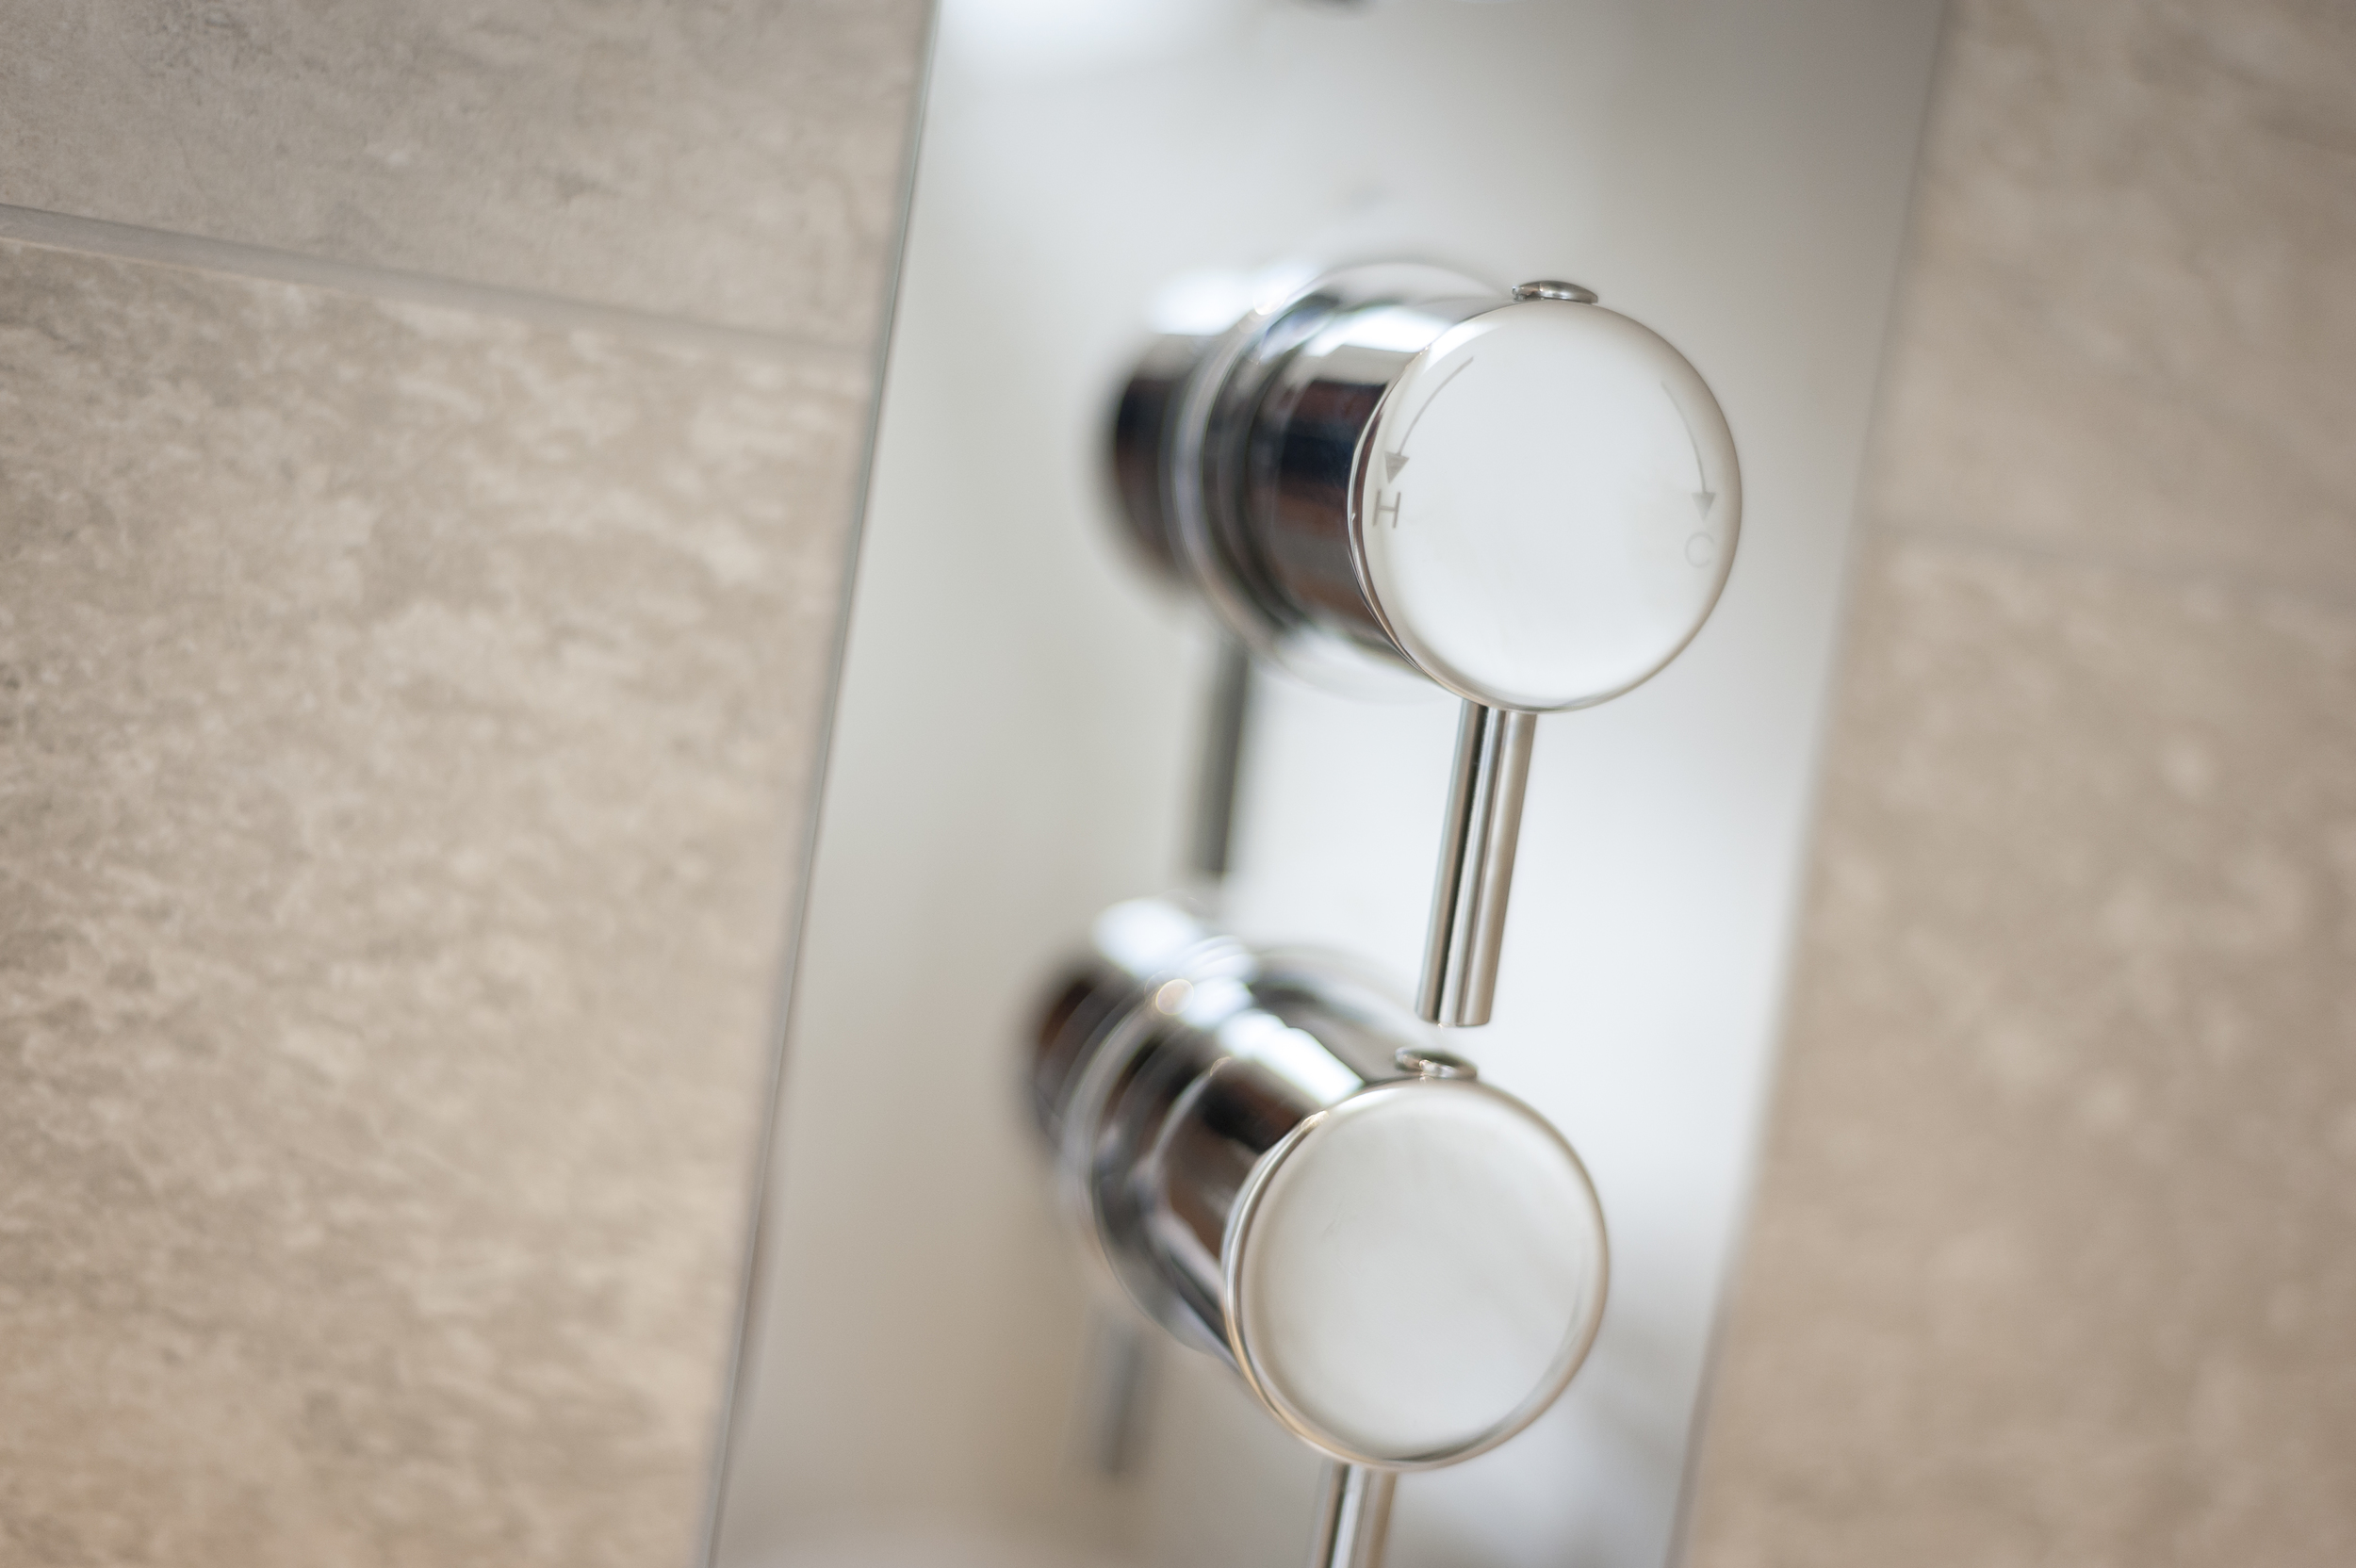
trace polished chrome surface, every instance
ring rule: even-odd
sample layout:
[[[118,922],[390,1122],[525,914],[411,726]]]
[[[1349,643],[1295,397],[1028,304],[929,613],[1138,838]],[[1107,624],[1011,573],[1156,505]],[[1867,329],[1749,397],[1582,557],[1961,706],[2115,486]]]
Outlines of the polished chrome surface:
[[[1491,1019],[1536,716],[1489,708],[1467,701],[1463,708],[1429,924],[1417,1010],[1425,1021],[1449,1027],[1480,1026]]]
[[[1458,273],[1417,264],[1350,268],[1273,294],[1216,338],[1164,335],[1147,346],[1121,394],[1112,429],[1111,465],[1121,517],[1148,558],[1192,586],[1230,630],[1255,652],[1327,684],[1364,685],[1382,679],[1368,665],[1396,665],[1399,658],[1357,589],[1343,514],[1355,446],[1385,388],[1420,349],[1465,316],[1498,302],[1494,287]]]
[[[1309,1568],[1381,1568],[1387,1542],[1391,1507],[1396,1489],[1396,1474],[1387,1470],[1332,1462],[1324,1471]]]
[[[1718,403],[1696,370],[1658,334],[1602,306],[1543,298],[1499,303],[1460,321],[1421,350],[1394,380],[1359,445],[1347,504],[1350,552],[1365,597],[1396,647],[1418,671],[1464,698],[1493,707],[1542,712],[1592,706],[1627,692],[1657,674],[1693,638],[1714,607],[1731,566],[1742,504],[1733,440]]]
[[[1479,1074],[1476,1065],[1463,1056],[1445,1051],[1416,1047],[1403,1047],[1394,1054],[1394,1064],[1403,1072],[1426,1078],[1477,1078]]]
[[[1234,829],[1243,750],[1250,715],[1252,674],[1250,652],[1232,638],[1221,645],[1213,675],[1201,748],[1189,850],[1190,868],[1208,883],[1226,876],[1231,865]]]
[[[1091,1317],[1088,1361],[1083,1370],[1076,1436],[1091,1469],[1099,1476],[1115,1479],[1134,1470],[1140,1445],[1140,1427],[1154,1362],[1154,1326],[1110,1303],[1099,1303]]]
[[[1599,297],[1595,292],[1578,284],[1555,280],[1536,280],[1515,286],[1510,292],[1515,301],[1552,300],[1589,304],[1598,303]]]
[[[1064,1203],[1109,1278],[1133,1303],[1189,1345],[1227,1360],[1281,1424],[1331,1458],[1397,1469],[1447,1465],[1502,1443],[1549,1405],[1578,1369],[1599,1320],[1609,1267],[1600,1212],[1579,1159],[1545,1119],[1441,1049],[1409,1011],[1331,959],[1250,948],[1170,900],[1137,900],[1104,911],[1091,944],[1045,1008],[1033,1056],[1034,1108],[1054,1148]]]
[[[1109,476],[1131,542],[1155,573],[1176,579],[1182,571],[1174,525],[1170,518],[1163,448],[1177,401],[1214,342],[1208,337],[1171,335],[1154,338],[1139,355],[1118,398],[1112,433]]]
[[[1502,294],[1451,271],[1405,265],[1348,269],[1270,296],[1219,337],[1160,337],[1143,353],[1119,399],[1111,462],[1123,519],[1155,569],[1191,585],[1245,647],[1330,685],[1374,685],[1379,669],[1413,668],[1466,702],[1432,905],[1419,1004],[1424,1019],[1452,1028],[1490,1020],[1535,712],[1588,707],[1627,692],[1662,669],[1698,632],[1726,582],[1741,520],[1741,483],[1731,433],[1708,384],[1673,346],[1575,284],[1540,279]],[[1199,863],[1224,870],[1225,818],[1206,815]]]
[[[1147,899],[1114,906],[1096,921],[1089,948],[1058,987],[1039,1024],[1032,1070],[1035,1115],[1056,1152],[1056,1178],[1064,1205],[1109,1277],[1137,1307],[1193,1348],[1229,1357],[1220,1264],[1226,1220],[1255,1164],[1303,1120],[1375,1082],[1399,1075],[1392,1061],[1399,1048],[1427,1043],[1423,1027],[1406,1009],[1329,959],[1256,953],[1176,901]]]
[[[1230,1219],[1223,1260],[1229,1345],[1248,1383],[1286,1428],[1328,1454],[1364,1463],[1421,1470],[1454,1463],[1504,1443],[1550,1406],[1578,1370],[1600,1320],[1606,1266],[1602,1219],[1585,1172],[1561,1135],[1519,1102],[1472,1079],[1415,1076],[1372,1085],[1302,1125],[1252,1171]]]

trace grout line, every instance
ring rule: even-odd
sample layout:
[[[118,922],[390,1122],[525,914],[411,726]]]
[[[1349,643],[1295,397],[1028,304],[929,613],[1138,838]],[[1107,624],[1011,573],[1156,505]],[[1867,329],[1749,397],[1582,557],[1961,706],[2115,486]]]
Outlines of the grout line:
[[[865,366],[872,357],[865,346],[842,344],[394,269],[326,259],[300,253],[0,204],[0,241],[247,278],[504,318],[541,327],[607,332],[707,351],[778,360],[829,359]]]
[[[1868,521],[1864,533],[1983,555],[2009,555],[2058,567],[2114,574],[2186,590],[2204,590],[2230,595],[2259,603],[2273,601],[2346,615],[2356,612],[2356,595],[2316,588],[2312,582],[2275,577],[2229,564],[2188,559],[2168,561],[2077,549],[1997,528],[1974,528],[1903,520],[1886,515]]]

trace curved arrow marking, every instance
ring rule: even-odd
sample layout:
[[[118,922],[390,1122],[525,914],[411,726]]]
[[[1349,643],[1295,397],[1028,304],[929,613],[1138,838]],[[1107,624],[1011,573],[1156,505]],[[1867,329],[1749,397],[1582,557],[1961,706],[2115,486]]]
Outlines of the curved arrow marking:
[[[1449,384],[1473,363],[1473,356],[1468,356],[1444,377],[1418,409],[1394,449],[1383,455],[1385,470],[1385,482],[1394,482],[1410,460],[1406,454],[1405,449],[1416,427],[1433,403]]]
[[[1714,505],[1718,494],[1710,488],[1705,465],[1696,435],[1682,405],[1664,381],[1660,385],[1678,415],[1680,422],[1688,435],[1695,458],[1698,489],[1692,493],[1701,517],[1706,520]]]

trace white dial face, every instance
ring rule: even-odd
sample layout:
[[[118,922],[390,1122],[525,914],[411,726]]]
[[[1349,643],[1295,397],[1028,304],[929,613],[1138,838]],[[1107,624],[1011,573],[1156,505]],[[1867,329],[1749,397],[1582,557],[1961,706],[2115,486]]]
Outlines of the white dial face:
[[[1359,452],[1351,527],[1366,596],[1403,652],[1441,685],[1484,705],[1541,711],[1591,705],[1629,690],[1663,667],[1699,629],[1725,585],[1742,509],[1732,436],[1708,385],[1676,350],[1642,325],[1596,305],[1535,300],[1504,306],[1461,323],[1433,343],[1395,384]]]
[[[1300,1435],[1340,1458],[1397,1465],[1448,1462],[1501,1441],[1542,1412],[1568,1381],[1593,1339],[1603,1307],[1607,1260],[1602,1218],[1586,1174],[1561,1137],[1532,1111],[1508,1097],[1470,1083],[1384,1084],[1325,1112],[1273,1167],[1239,1214],[1228,1248],[1231,1334],[1239,1364],[1270,1408]]]

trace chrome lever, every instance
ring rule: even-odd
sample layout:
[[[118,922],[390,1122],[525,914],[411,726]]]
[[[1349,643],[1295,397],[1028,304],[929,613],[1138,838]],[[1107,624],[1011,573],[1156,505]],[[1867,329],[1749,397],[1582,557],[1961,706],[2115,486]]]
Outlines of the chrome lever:
[[[1242,757],[1251,709],[1252,661],[1248,649],[1231,638],[1221,640],[1207,703],[1195,796],[1190,852],[1191,870],[1206,883],[1216,884],[1226,876],[1231,866],[1235,819]]]
[[[1316,1530],[1310,1556],[1310,1568],[1382,1568],[1397,1479],[1397,1472],[1329,1461],[1323,1472]]]
[[[1429,266],[1372,266],[1335,271],[1279,296],[1216,337],[1162,337],[1142,355],[1122,394],[1112,430],[1112,464],[1123,518],[1142,558],[1201,596],[1244,647],[1329,687],[1362,689],[1402,668],[1421,674],[1467,704],[1426,955],[1422,1014],[1444,1027],[1477,1026],[1490,1018],[1534,715],[1593,706],[1631,690],[1663,668],[1699,631],[1726,580],[1741,522],[1741,481],[1731,433],[1710,386],[1668,342],[1574,285],[1541,281],[1506,291]]]
[[[1535,714],[1484,707],[1467,700],[1463,708],[1429,928],[1417,1011],[1426,1021],[1448,1027],[1473,1027],[1490,1021],[1535,726]]]

